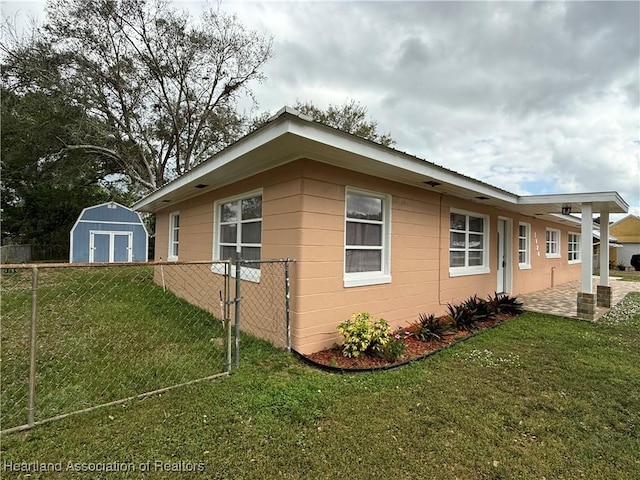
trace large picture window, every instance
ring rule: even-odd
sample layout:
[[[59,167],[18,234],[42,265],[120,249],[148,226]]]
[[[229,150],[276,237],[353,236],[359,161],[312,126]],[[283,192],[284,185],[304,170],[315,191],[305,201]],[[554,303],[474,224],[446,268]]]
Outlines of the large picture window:
[[[179,212],[175,212],[170,214],[169,221],[169,230],[168,253],[168,260],[173,261],[178,260],[179,246],[179,239],[180,217]]]
[[[568,263],[581,263],[581,248],[580,250],[581,235],[576,233],[568,233]]]
[[[489,222],[487,216],[462,211],[452,210],[450,214],[450,234],[449,263],[451,275],[461,275],[485,273],[489,273],[488,260],[488,226]]]
[[[526,269],[531,267],[531,261],[530,248],[531,228],[530,224],[526,223],[519,223],[518,246],[518,258],[519,268]]]
[[[546,233],[546,258],[560,258],[560,230],[556,229],[547,228]]]
[[[389,259],[390,239],[389,230],[390,200],[389,196],[348,188],[346,194],[345,235],[345,286],[355,286],[390,282],[389,267]]]
[[[260,260],[262,244],[262,194],[254,192],[246,195],[216,202],[216,251],[215,258],[219,260],[234,260],[237,253],[245,260]],[[259,269],[259,263],[245,265],[249,268]]]

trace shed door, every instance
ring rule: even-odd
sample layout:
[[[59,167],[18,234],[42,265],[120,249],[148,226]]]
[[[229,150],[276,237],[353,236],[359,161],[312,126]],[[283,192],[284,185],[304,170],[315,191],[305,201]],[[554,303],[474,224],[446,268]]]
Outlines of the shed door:
[[[92,232],[90,240],[89,261],[91,263],[100,263],[109,261],[110,241],[110,237],[108,233],[97,233]]]
[[[113,239],[113,262],[131,262],[131,241],[130,234],[126,234],[114,234]]]
[[[90,231],[89,263],[95,263],[132,262],[132,232],[94,231]]]

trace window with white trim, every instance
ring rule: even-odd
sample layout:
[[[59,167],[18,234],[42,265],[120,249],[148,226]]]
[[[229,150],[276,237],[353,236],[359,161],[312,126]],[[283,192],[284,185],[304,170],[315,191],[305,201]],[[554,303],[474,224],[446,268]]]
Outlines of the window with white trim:
[[[568,233],[568,263],[581,263],[581,250],[580,245],[581,239],[581,235],[577,233]]]
[[[548,228],[546,230],[546,258],[560,258],[561,255],[560,250],[560,230],[556,229]]]
[[[391,282],[390,269],[390,204],[391,200],[389,196],[348,187],[346,193],[345,230],[344,286],[357,286]]]
[[[450,210],[450,239],[449,258],[450,276],[489,273],[488,258],[489,221],[488,216],[459,210]]]
[[[519,222],[518,247],[518,258],[519,268],[526,269],[531,267],[531,260],[530,249],[531,227],[529,223]]]
[[[169,221],[169,230],[168,253],[168,260],[173,261],[178,260],[179,246],[179,238],[180,216],[179,212],[175,212],[170,214]]]
[[[261,260],[262,204],[262,193],[253,193],[216,202],[216,259],[223,260],[234,259],[237,253],[245,260]],[[259,269],[259,263],[254,264],[247,264],[248,268]]]

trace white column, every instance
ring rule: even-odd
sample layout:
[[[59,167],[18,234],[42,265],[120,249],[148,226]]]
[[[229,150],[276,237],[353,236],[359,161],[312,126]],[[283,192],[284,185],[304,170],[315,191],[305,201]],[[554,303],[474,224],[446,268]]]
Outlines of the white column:
[[[581,210],[582,214],[581,229],[581,291],[584,293],[592,293],[593,258],[593,228],[592,207],[592,203],[583,203]]]
[[[609,211],[603,211],[600,215],[600,280],[599,284],[603,286],[609,286],[609,219]]]

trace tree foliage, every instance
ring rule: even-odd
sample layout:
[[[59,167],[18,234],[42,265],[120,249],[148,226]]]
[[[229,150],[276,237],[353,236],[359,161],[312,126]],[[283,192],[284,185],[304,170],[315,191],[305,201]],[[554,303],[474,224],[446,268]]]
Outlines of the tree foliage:
[[[367,108],[354,100],[350,100],[340,105],[330,104],[326,110],[322,110],[309,101],[302,102],[298,100],[294,107],[298,111],[313,118],[314,120],[346,132],[390,147],[396,144],[389,133],[382,133],[378,132],[378,125],[376,121],[367,117]]]
[[[91,143],[70,143],[63,146],[68,151],[79,150],[92,153],[115,162],[123,173],[144,190],[153,190],[223,148],[244,133],[245,119],[237,113],[237,103],[243,94],[250,96],[249,83],[265,79],[259,68],[272,56],[271,39],[245,29],[235,17],[213,8],[205,12],[197,23],[188,14],[175,10],[167,0],[50,0],[47,6],[47,22],[26,41],[15,41],[3,45],[4,56],[3,77],[6,86],[16,93],[41,92],[63,99],[71,105],[83,106],[89,116],[100,120],[102,128]]]
[[[109,200],[114,200],[126,203],[129,199],[117,183],[118,176],[113,176],[113,183],[103,180],[117,171],[117,167],[102,156],[95,157],[82,151],[59,151],[59,145],[64,142],[89,142],[102,127],[97,119],[88,117],[82,107],[67,104],[64,99],[39,92],[30,92],[20,96],[3,88],[1,113],[2,119],[1,143],[2,167],[1,197],[2,219],[2,237],[18,243],[29,243],[66,246],[69,242],[69,232],[78,215],[84,207]]]

